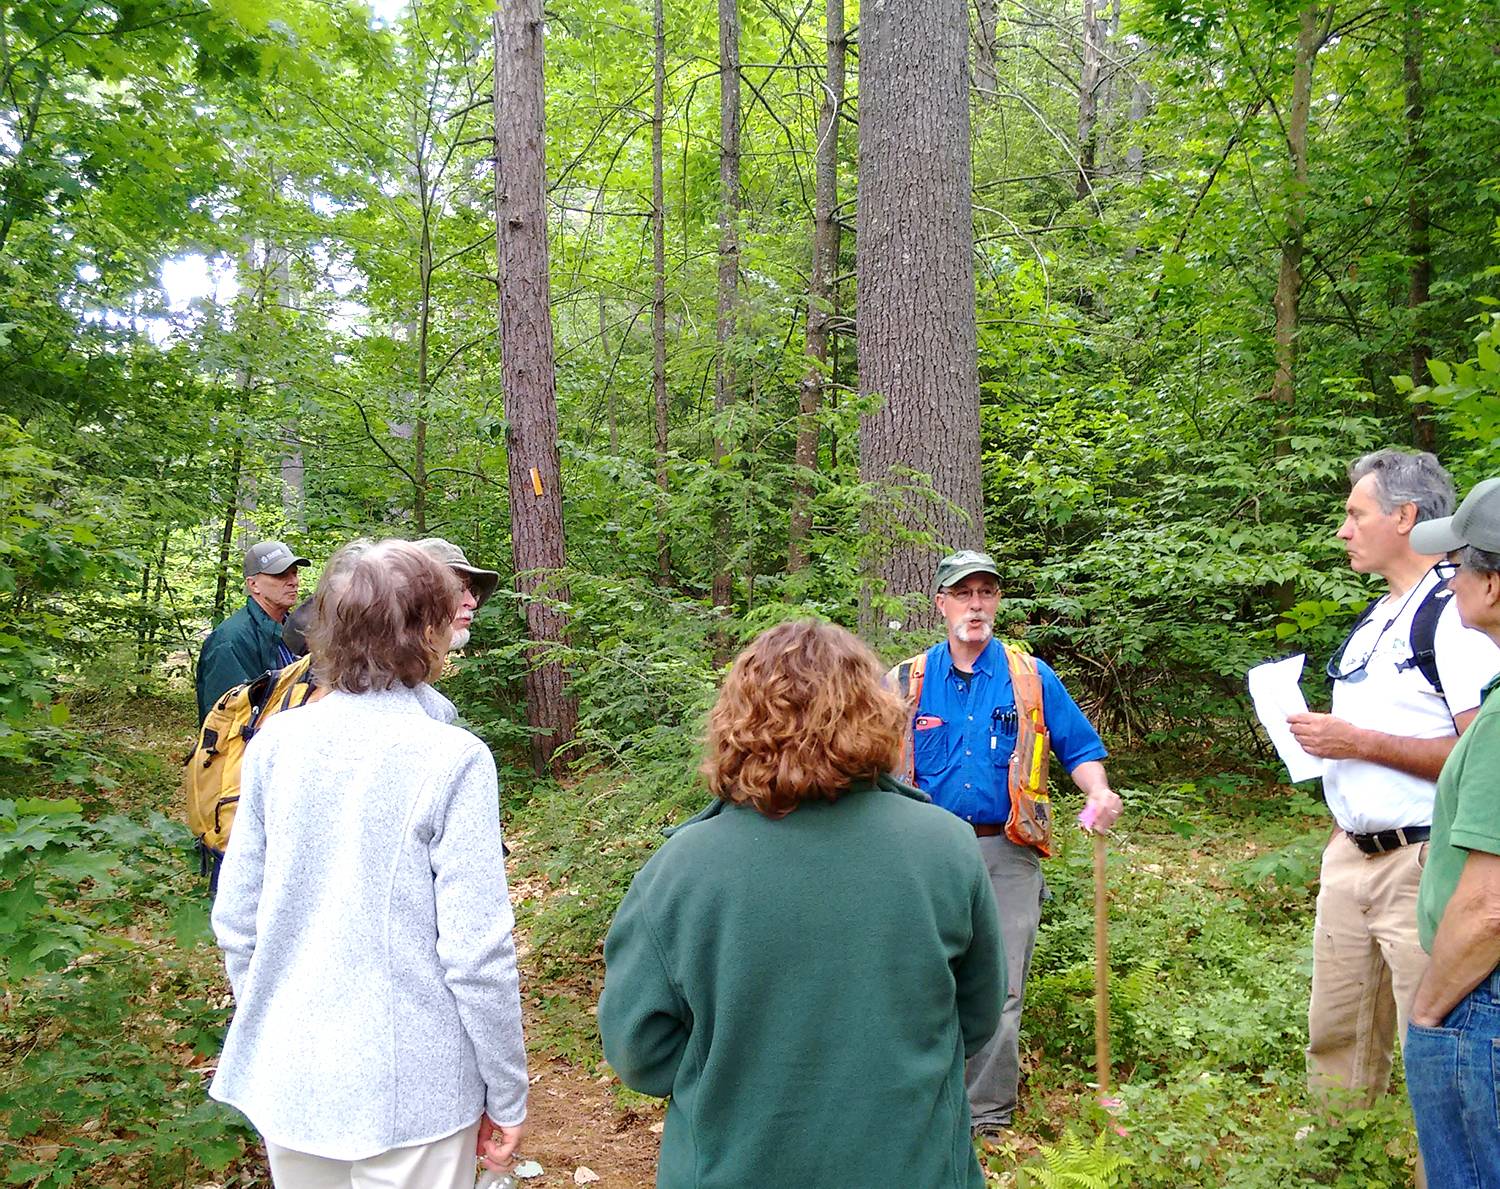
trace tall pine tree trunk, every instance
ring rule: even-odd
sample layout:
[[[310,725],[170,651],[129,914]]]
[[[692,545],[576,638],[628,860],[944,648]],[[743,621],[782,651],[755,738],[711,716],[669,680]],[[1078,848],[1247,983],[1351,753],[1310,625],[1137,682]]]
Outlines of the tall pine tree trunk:
[[[500,283],[500,330],[506,419],[512,550],[518,593],[535,596],[565,564],[553,340],[550,306],[545,188],[542,0],[508,0],[498,7],[494,22],[497,252]],[[573,739],[577,717],[576,703],[566,691],[563,670],[553,651],[565,638],[564,616],[537,597],[525,598],[531,664],[526,677],[527,719],[532,732],[532,760],[539,774],[547,768],[557,749]],[[549,586],[547,596],[566,602],[567,590]]]
[[[796,460],[799,476],[794,492],[789,528],[788,571],[793,573],[807,564],[805,542],[810,532],[811,476],[818,462],[819,415],[823,407],[828,368],[829,324],[833,315],[833,286],[839,256],[840,232],[834,213],[838,198],[838,138],[845,83],[845,48],[843,0],[826,0],[826,77],[818,126],[813,233],[805,351],[811,363],[801,385]]]
[[[668,455],[669,410],[666,370],[666,317],[664,174],[663,136],[665,72],[665,37],[663,0],[654,0],[653,20],[652,209],[653,269],[652,337],[653,347],[653,401],[655,448],[655,477],[662,506],[657,538],[657,583],[664,587],[671,583],[671,544],[667,527],[666,505],[669,495]]]
[[[720,88],[720,241],[718,267],[716,334],[717,345],[715,411],[720,416],[736,401],[738,383],[732,353],[737,324],[739,243],[738,237],[740,170],[739,102],[740,96],[738,0],[719,0]],[[716,607],[727,607],[732,602],[733,580],[730,563],[732,523],[729,494],[718,465],[726,452],[721,435],[716,429],[713,456],[718,487],[714,517],[714,569],[711,594]]]
[[[892,595],[927,594],[938,555],[948,548],[979,546],[984,542],[972,228],[970,132],[966,55],[968,24],[964,0],[870,0],[861,8],[856,309],[861,394],[879,397],[878,407],[861,422],[861,474],[878,492],[869,525],[877,555],[870,571]],[[939,503],[901,489],[912,472],[931,477]],[[931,545],[914,543],[912,533],[930,534]],[[930,606],[920,620],[931,622]]]

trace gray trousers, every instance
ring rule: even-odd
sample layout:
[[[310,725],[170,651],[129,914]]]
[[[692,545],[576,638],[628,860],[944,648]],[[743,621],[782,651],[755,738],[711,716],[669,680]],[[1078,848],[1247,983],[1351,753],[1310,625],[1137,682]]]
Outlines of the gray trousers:
[[[977,838],[996,901],[1007,964],[1007,990],[997,1031],[988,1043],[966,1063],[965,1077],[974,1128],[1010,1125],[1017,1101],[1019,1073],[1019,1032],[1025,988],[1040,920],[1041,904],[1047,894],[1038,852],[1034,848],[1018,846],[1001,835]]]

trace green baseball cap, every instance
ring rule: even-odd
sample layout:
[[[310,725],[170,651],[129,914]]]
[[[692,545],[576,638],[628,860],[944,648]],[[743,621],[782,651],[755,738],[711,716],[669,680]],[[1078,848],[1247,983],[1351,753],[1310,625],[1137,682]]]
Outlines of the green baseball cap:
[[[984,552],[969,550],[961,550],[945,557],[938,563],[935,579],[935,590],[939,592],[948,587],[975,573],[987,573],[999,578],[998,568],[992,557]]]
[[[488,600],[498,585],[499,572],[472,566],[461,548],[442,538],[430,537],[415,541],[416,545],[438,561],[467,576],[476,601],[476,610]]]
[[[1423,522],[1416,525],[1410,535],[1410,544],[1417,553],[1430,555],[1443,554],[1467,546],[1472,546],[1487,552],[1500,553],[1500,476],[1477,482],[1452,516]]]
[[[283,542],[276,540],[269,540],[252,545],[244,554],[243,573],[246,579],[262,574],[280,575],[294,566],[304,566],[310,564],[308,559],[296,554]]]

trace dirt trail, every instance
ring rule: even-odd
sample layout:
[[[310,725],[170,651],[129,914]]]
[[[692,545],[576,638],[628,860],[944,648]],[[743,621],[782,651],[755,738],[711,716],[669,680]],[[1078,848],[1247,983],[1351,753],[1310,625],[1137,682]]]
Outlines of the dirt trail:
[[[527,1133],[522,1144],[522,1155],[543,1165],[544,1175],[525,1184],[542,1187],[575,1184],[574,1173],[581,1166],[598,1174],[600,1189],[649,1189],[654,1185],[659,1135],[650,1129],[660,1122],[661,1111],[618,1110],[610,1084],[591,1077],[563,1060],[532,1057]]]

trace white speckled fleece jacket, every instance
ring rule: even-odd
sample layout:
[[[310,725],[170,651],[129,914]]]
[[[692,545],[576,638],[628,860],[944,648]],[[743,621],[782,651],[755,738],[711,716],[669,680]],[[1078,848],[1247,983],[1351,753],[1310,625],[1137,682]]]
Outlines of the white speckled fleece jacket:
[[[210,1094],[244,1113],[265,1138],[286,1148],[338,1160],[354,1160],[452,1135],[486,1112],[499,1125],[515,1125],[525,1117],[527,1080],[510,905],[503,866],[497,778],[493,758],[479,738],[452,724],[453,705],[426,685],[353,695],[336,690],[315,704],[272,718],[246,749],[238,813],[223,865],[212,919],[235,995],[236,1009]]]

